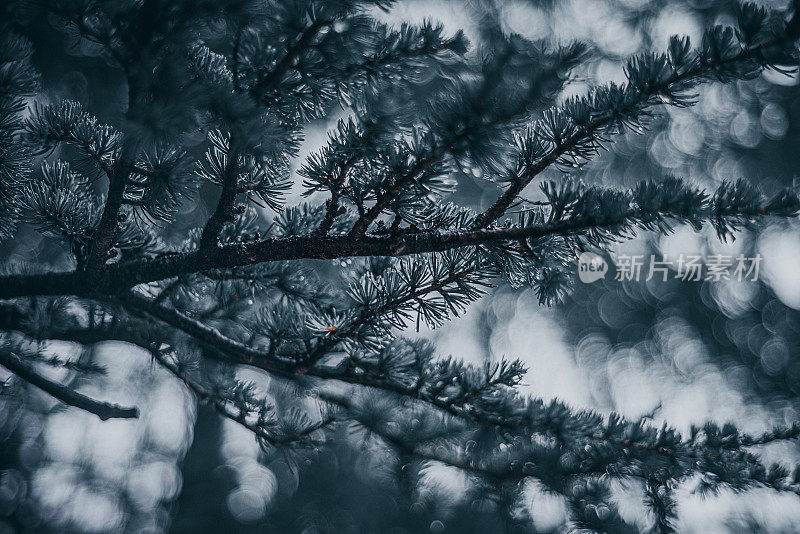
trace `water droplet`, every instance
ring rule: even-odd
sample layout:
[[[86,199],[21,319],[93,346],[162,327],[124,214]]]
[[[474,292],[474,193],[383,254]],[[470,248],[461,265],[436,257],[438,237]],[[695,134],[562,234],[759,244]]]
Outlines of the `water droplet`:
[[[438,520],[434,520],[430,525],[430,531],[433,533],[440,533],[444,531],[445,527],[442,521]]]

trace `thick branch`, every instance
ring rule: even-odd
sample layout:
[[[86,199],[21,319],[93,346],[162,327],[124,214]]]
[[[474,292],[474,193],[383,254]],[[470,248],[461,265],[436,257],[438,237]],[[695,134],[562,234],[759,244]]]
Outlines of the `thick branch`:
[[[523,227],[504,227],[446,232],[430,231],[384,236],[365,235],[357,238],[346,235],[319,236],[314,234],[299,236],[269,238],[258,242],[229,244],[209,251],[195,251],[165,255],[155,259],[136,260],[120,264],[109,265],[96,276],[80,271],[26,275],[13,275],[0,277],[0,298],[51,295],[99,296],[117,294],[139,284],[215,269],[227,269],[267,262],[306,259],[329,259],[364,256],[397,256],[444,251],[461,247],[496,244],[555,235],[583,234],[594,230],[614,229],[672,217],[671,213],[630,208],[627,212],[618,213],[598,220],[593,217],[576,217]],[[704,219],[725,215],[758,218],[771,215],[767,207],[760,207],[751,213],[745,213],[733,208],[722,213],[704,213]]]
[[[0,351],[0,364],[7,369],[27,382],[66,404],[97,415],[102,421],[114,418],[129,419],[138,417],[139,413],[137,407],[124,407],[114,404],[98,401],[75,391],[61,384],[52,381],[38,374],[18,358],[6,351]]]
[[[109,176],[109,183],[108,194],[100,221],[94,236],[92,249],[87,264],[87,272],[92,273],[98,273],[106,263],[114,237],[119,227],[119,215],[124,199],[125,188],[130,165],[126,158],[122,157],[114,165]]]
[[[647,228],[655,221],[681,217],[664,208],[645,210],[632,207],[625,211],[598,218],[593,216],[576,216],[540,224],[520,227],[495,227],[486,229],[460,230],[445,232],[437,230],[381,236],[369,235],[354,237],[347,235],[320,236],[313,234],[285,237],[273,237],[255,242],[230,244],[206,251],[198,250],[182,253],[166,254],[154,259],[136,260],[119,264],[107,265],[101,272],[94,274],[78,271],[29,275],[12,275],[0,277],[0,299],[29,296],[66,295],[95,297],[119,294],[136,285],[216,269],[228,269],[267,262],[307,259],[331,259],[363,256],[380,257],[439,252],[467,246],[499,244],[556,235],[564,236],[605,230],[618,231],[635,226]],[[754,208],[745,212],[736,207],[706,209],[697,215],[703,219],[719,221],[720,217],[732,216],[754,219],[771,215],[794,216],[784,210],[767,205]]]
[[[568,234],[586,231],[596,226],[594,221],[587,219],[575,219],[525,227],[498,228],[448,232],[432,231],[389,236],[377,236],[367,235],[356,238],[346,235],[317,236],[313,235],[272,238],[256,242],[225,245],[210,251],[197,251],[167,255],[154,259],[139,260],[107,266],[100,274],[91,276],[79,271],[26,275],[13,275],[0,277],[0,298],[48,295],[107,295],[126,290],[135,285],[213,269],[226,269],[266,262],[305,259],[331,259],[364,256],[396,256],[443,251],[468,246],[499,243],[556,234]]]

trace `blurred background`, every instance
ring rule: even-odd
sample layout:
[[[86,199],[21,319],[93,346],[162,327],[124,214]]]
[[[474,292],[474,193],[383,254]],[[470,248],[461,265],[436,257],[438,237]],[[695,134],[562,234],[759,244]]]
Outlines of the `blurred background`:
[[[403,468],[379,450],[362,447],[357,436],[341,430],[332,444],[319,450],[265,457],[250,433],[196,402],[176,379],[152,364],[148,354],[123,344],[108,343],[93,348],[92,361],[113,362],[104,382],[80,390],[99,398],[140,406],[140,420],[101,422],[74,409],[52,411],[52,400],[30,389],[22,406],[19,393],[5,388],[0,399],[0,532],[327,532],[357,533],[492,532],[501,528],[495,504],[471,492],[462,474],[442,467],[425,469],[409,492],[398,486],[396,472]],[[713,231],[679,227],[670,237],[644,234],[611,250],[611,275],[593,284],[579,284],[563,303],[550,308],[540,306],[532,292],[499,286],[461,317],[436,330],[403,333],[432,340],[440,352],[475,362],[504,357],[521,358],[530,369],[522,388],[532,395],[563,400],[571,405],[669,423],[684,432],[708,420],[734,422],[747,433],[797,421],[800,408],[800,234],[797,221],[772,223],[760,233],[741,232],[734,242],[720,243]],[[724,179],[748,178],[767,191],[791,184],[800,169],[800,94],[798,77],[771,72],[749,82],[702,85],[696,107],[661,110],[646,135],[625,134],[576,176],[589,183],[620,187],[673,174],[711,190]],[[640,51],[665,48],[669,35],[686,33],[697,43],[704,27],[736,21],[736,2],[713,0],[498,0],[446,1],[400,1],[388,14],[376,11],[376,17],[394,23],[439,19],[451,32],[463,28],[472,42],[481,45],[489,28],[557,42],[579,39],[592,44],[596,52],[561,96],[585,92],[591,85],[621,79],[624,59]],[[34,56],[52,98],[74,98],[100,117],[117,115],[125,97],[123,77],[100,60],[85,62],[94,51],[53,43],[63,39],[43,16],[29,19],[32,37],[63,54]],[[702,497],[686,491],[679,500],[680,532],[800,532],[800,498],[763,491]],[[663,256],[762,255],[758,281],[682,281],[674,278],[619,282],[613,279],[615,257],[632,254]],[[524,505],[535,510],[537,532],[559,532],[565,519],[565,506],[530,484]],[[462,172],[457,202],[479,207],[492,201],[497,189],[477,173]],[[1,253],[28,259],[61,254],[34,233],[4,245]],[[297,162],[321,146],[340,113],[311,124]],[[644,526],[644,506],[622,486],[616,491],[623,516]],[[178,237],[207,218],[209,209],[183,212],[172,229]],[[786,444],[765,451],[768,460],[799,462],[797,446]],[[65,358],[79,349],[66,343],[53,349]],[[241,375],[266,384],[268,377],[243,370]],[[290,203],[300,201],[302,179],[298,178]],[[552,170],[543,179],[562,179],[560,171]],[[539,191],[532,185],[526,193],[533,199]]]

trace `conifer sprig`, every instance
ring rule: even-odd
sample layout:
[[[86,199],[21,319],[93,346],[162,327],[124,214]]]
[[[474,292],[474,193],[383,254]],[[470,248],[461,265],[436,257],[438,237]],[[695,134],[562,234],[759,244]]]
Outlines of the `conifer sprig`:
[[[356,361],[343,369],[292,367],[292,363],[275,360],[274,355],[241,344],[176,311],[154,306],[142,297],[131,295],[126,299],[130,304],[153,316],[182,330],[209,348],[222,353],[221,361],[249,365],[286,377],[297,374],[336,380],[386,391],[415,399],[431,405],[452,416],[474,423],[502,428],[515,433],[527,433],[586,439],[618,447],[624,455],[641,453],[703,460],[711,462],[726,458],[725,451],[787,439],[793,439],[800,435],[800,426],[776,430],[757,437],[742,435],[730,424],[721,429],[711,424],[692,430],[691,439],[684,443],[674,431],[647,429],[639,423],[628,423],[613,414],[605,424],[599,415],[588,412],[566,416],[570,409],[565,405],[555,401],[548,404],[538,399],[527,399],[513,395],[504,399],[494,397],[497,386],[512,387],[517,384],[522,371],[518,362],[487,368],[485,373],[478,373],[478,382],[470,384],[467,378],[475,374],[475,370],[464,364],[453,360],[435,361],[430,347],[418,345],[389,345],[376,354],[374,364],[367,360]],[[692,447],[700,442],[717,451],[708,453]],[[456,391],[451,390],[455,377],[463,381]]]

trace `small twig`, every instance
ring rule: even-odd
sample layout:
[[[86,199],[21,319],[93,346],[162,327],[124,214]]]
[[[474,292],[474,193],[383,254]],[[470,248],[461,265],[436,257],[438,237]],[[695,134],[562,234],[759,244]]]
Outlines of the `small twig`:
[[[334,221],[337,217],[345,212],[345,209],[340,205],[341,189],[345,182],[348,173],[358,161],[361,156],[358,150],[353,150],[353,154],[341,165],[338,172],[335,177],[331,180],[331,197],[326,203],[326,213],[324,218],[320,225],[314,232],[317,235],[327,235],[333,225]],[[361,137],[359,146],[362,150],[370,144],[377,131],[375,125],[371,123]]]
[[[238,409],[232,410],[228,403],[189,377],[180,369],[178,365],[166,358],[164,354],[159,348],[153,346],[149,349],[152,356],[163,368],[167,370],[182,382],[191,391],[199,398],[211,404],[214,409],[222,416],[237,423],[253,433],[259,438],[276,448],[282,448],[294,442],[299,441],[313,433],[336,421],[334,417],[323,417],[316,423],[300,431],[283,436],[277,436],[268,431],[264,426],[248,422],[245,412]]]
[[[9,352],[0,350],[0,364],[4,367],[27,382],[64,403],[96,415],[103,421],[114,418],[125,419],[138,418],[139,412],[137,407],[124,407],[114,404],[98,401],[75,391],[61,384],[52,381],[36,373],[32,368],[25,364],[18,358]]]
[[[273,69],[266,74],[251,90],[256,98],[261,98],[276,87],[286,72],[291,68],[302,52],[312,45],[314,40],[322,30],[332,24],[334,21],[326,20],[316,20],[310,26],[303,30],[295,43],[288,48],[286,53],[278,62]]]
[[[201,233],[199,248],[204,251],[219,247],[219,237],[226,222],[230,222],[233,217],[234,205],[238,191],[239,165],[238,151],[234,147],[234,137],[231,133],[228,143],[227,161],[225,166],[221,194],[215,211],[207,221]]]

